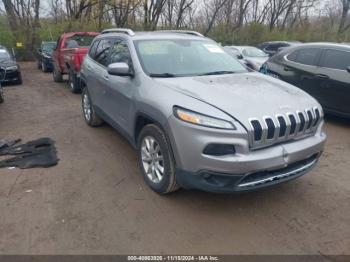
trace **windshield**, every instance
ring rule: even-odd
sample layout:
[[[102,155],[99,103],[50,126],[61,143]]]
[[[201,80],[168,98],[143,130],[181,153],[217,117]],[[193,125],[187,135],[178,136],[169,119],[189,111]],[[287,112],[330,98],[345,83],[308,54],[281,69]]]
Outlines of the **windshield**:
[[[90,47],[88,46],[90,46],[92,42],[95,37],[96,36],[84,35],[74,35],[66,40],[66,47],[69,48]]]
[[[143,40],[135,41],[135,46],[144,71],[151,76],[175,77],[178,76],[195,76],[209,74],[219,74],[243,72],[247,72],[247,70],[234,58],[228,54],[219,46],[213,42],[209,41],[177,39],[178,40]]]
[[[253,47],[248,47],[250,48],[246,48],[243,50],[243,54],[248,57],[266,57],[269,55],[265,53],[261,50],[257,48]]]
[[[2,49],[0,51],[0,60],[7,60],[11,58],[11,57],[7,51]]]
[[[42,50],[43,52],[52,53],[56,46],[56,43],[54,42],[50,43],[46,43],[42,45]]]

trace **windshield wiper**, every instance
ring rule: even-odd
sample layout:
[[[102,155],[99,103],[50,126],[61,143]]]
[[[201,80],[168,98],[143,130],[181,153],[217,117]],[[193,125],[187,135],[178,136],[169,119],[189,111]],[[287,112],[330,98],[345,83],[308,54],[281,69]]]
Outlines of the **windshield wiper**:
[[[201,76],[217,75],[231,74],[235,74],[237,72],[233,71],[213,71],[215,72],[210,72],[198,75]]]
[[[162,78],[170,78],[177,77],[173,74],[169,73],[163,73],[155,74],[157,73],[153,73],[149,75],[151,76],[149,77]]]

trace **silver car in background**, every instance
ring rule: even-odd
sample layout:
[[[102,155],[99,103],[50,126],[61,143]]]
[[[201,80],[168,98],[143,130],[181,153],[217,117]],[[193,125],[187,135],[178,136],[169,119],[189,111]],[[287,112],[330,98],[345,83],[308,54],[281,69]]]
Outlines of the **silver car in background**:
[[[122,133],[138,151],[140,168],[146,182],[153,190],[161,194],[167,194],[180,188],[193,189],[225,193],[251,191],[271,186],[294,179],[309,172],[316,164],[324,148],[326,137],[323,131],[323,112],[319,103],[303,91],[291,85],[256,72],[250,72],[215,42],[195,32],[181,31],[134,32],[129,29],[110,29],[95,38],[83,63],[81,73],[83,90],[82,97],[83,114],[87,124],[94,127],[107,122]]]
[[[239,60],[244,64],[251,69],[256,71],[260,71],[261,68],[264,63],[269,59],[269,55],[265,53],[261,50],[255,47],[247,46],[227,46],[223,48],[231,55]]]

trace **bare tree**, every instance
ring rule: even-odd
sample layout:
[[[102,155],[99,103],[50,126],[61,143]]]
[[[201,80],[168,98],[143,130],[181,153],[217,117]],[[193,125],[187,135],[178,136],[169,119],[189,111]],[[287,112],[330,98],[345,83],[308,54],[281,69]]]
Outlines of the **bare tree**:
[[[204,2],[205,16],[207,20],[207,23],[206,28],[204,32],[204,35],[208,35],[209,31],[210,32],[216,21],[219,13],[223,7],[228,1],[229,0],[210,0]]]
[[[147,30],[155,30],[158,24],[160,18],[163,12],[165,4],[166,4],[167,0],[144,0],[144,28]]]
[[[350,23],[347,24],[348,15],[350,8],[350,0],[339,0],[342,6],[342,13],[340,22],[339,26],[338,33],[342,34],[343,33],[350,28]]]
[[[80,20],[83,16],[85,12],[85,15],[88,15],[89,11],[93,10],[90,8],[92,7],[103,0],[65,0],[66,11],[67,15],[70,20]]]
[[[22,35],[24,36],[24,41],[25,47],[29,55],[33,50],[38,41],[37,29],[40,27],[39,13],[40,7],[40,0],[29,0],[25,1],[21,0],[3,0],[4,5],[8,19],[10,27],[14,34],[17,39]]]

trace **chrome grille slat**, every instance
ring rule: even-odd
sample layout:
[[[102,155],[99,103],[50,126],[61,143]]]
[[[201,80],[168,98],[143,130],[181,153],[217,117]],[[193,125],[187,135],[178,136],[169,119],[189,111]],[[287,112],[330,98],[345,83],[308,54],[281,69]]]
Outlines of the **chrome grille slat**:
[[[321,109],[316,107],[311,109],[307,109],[303,111],[299,111],[291,112],[284,114],[280,114],[273,116],[264,116],[262,119],[254,118],[249,119],[251,127],[250,135],[251,147],[254,148],[260,148],[269,146],[273,144],[303,137],[311,134],[316,131],[317,128],[322,119]]]

